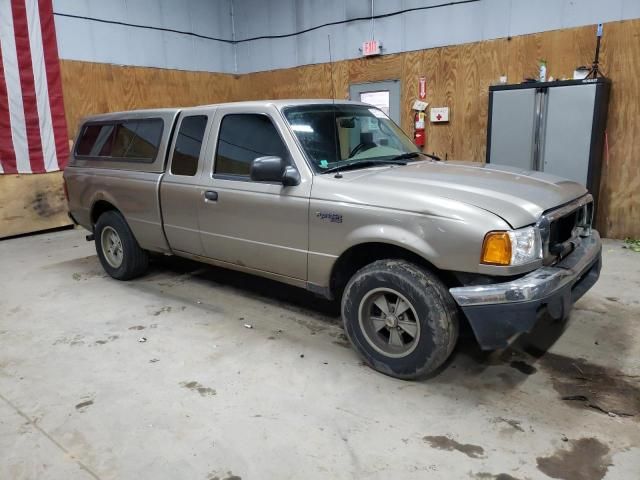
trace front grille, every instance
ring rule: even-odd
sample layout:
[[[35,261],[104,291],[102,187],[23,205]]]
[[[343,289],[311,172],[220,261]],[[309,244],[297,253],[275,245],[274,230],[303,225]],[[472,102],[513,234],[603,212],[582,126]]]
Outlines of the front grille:
[[[539,223],[543,240],[545,264],[553,263],[564,257],[572,251],[579,237],[590,235],[593,211],[593,201],[590,194],[569,204],[552,211],[545,213]]]
[[[550,227],[549,242],[550,248],[563,243],[570,239],[574,236],[574,231],[578,225],[579,216],[580,210],[576,210],[563,217],[551,222]]]

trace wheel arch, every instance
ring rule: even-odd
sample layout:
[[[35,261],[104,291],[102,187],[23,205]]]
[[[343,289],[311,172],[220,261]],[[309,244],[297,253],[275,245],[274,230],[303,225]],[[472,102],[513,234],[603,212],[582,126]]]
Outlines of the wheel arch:
[[[385,242],[363,242],[350,247],[341,254],[334,263],[331,272],[329,282],[329,289],[332,297],[339,300],[348,281],[356,272],[365,266],[378,260],[391,259],[398,259],[405,260],[418,265],[433,273],[449,287],[458,286],[458,281],[452,273],[440,269],[423,256],[407,247]]]
[[[90,213],[91,224],[93,228],[97,222],[99,217],[104,213],[108,211],[115,211],[121,213],[119,209],[110,201],[102,198],[95,200],[91,208]]]

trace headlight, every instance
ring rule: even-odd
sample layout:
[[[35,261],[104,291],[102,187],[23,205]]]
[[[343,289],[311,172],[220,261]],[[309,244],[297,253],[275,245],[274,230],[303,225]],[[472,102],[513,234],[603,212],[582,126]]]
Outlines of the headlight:
[[[527,227],[521,229],[509,231],[496,231],[487,233],[484,239],[481,259],[481,263],[493,265],[523,265],[542,258],[542,244],[539,230],[534,227]]]

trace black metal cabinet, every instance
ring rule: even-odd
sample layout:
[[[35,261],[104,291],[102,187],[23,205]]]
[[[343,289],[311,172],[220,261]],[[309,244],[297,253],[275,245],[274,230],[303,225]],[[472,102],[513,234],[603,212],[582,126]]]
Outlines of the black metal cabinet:
[[[542,171],[578,182],[586,186],[596,199],[598,195],[611,81],[604,78],[592,79],[491,86],[489,90],[489,113],[487,135],[487,162],[525,169]]]

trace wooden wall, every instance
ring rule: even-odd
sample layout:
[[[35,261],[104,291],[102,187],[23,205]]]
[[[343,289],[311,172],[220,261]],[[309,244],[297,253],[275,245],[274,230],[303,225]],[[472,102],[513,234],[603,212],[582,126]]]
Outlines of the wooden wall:
[[[538,59],[543,58],[548,61],[548,74],[558,78],[571,75],[576,66],[591,63],[595,44],[595,25],[496,40],[370,58],[336,62],[332,69],[328,64],[315,65],[236,76],[232,75],[98,64],[65,60],[61,61],[66,113],[70,138],[75,132],[79,119],[85,115],[138,108],[181,106],[254,99],[301,98],[329,98],[332,94],[332,71],[336,98],[348,98],[349,84],[392,79],[400,79],[402,89],[402,127],[408,132],[412,131],[411,103],[417,97],[418,77],[427,77],[427,101],[433,106],[450,106],[449,124],[427,125],[427,151],[454,159],[481,161],[485,159],[488,87],[506,73],[511,84],[536,75]],[[606,23],[601,54],[602,69],[613,81],[608,127],[608,145],[603,171],[599,228],[605,236],[620,238],[627,236],[640,237],[640,20]],[[15,223],[22,214],[30,216],[17,230],[32,231],[58,226],[60,215],[33,215],[32,203],[0,209],[0,239],[8,232],[23,233],[7,226],[8,218]],[[60,199],[61,187],[59,174],[41,175],[50,184],[37,186],[45,180],[34,181],[28,191],[39,188]],[[17,176],[0,176],[0,191],[13,191]]]
[[[51,173],[31,175],[0,175],[0,239],[6,237],[71,225],[71,222],[67,215],[67,206],[62,185],[62,172],[51,172]]]
[[[595,25],[495,40],[370,58],[336,62],[333,70],[336,98],[347,98],[349,84],[392,79],[400,79],[402,89],[402,127],[407,132],[412,132],[411,104],[418,96],[418,77],[427,76],[427,101],[433,106],[450,106],[450,120],[448,124],[427,125],[427,151],[453,159],[480,161],[485,160],[488,98],[488,87],[506,74],[510,83],[520,82],[524,77],[536,77],[538,60],[544,58],[548,63],[548,74],[557,78],[570,77],[576,66],[590,64],[595,49]],[[607,131],[608,148],[603,169],[599,228],[605,236],[620,238],[627,236],[640,237],[640,19],[606,24],[601,53],[601,68],[613,82]],[[240,87],[236,99],[329,97],[331,93],[331,71],[328,65],[315,65],[244,75],[239,78]]]
[[[70,136],[73,137],[79,121],[83,116],[109,112],[146,108],[190,106],[231,101],[237,97],[236,89],[237,85],[236,77],[232,75],[203,72],[196,72],[125,66],[65,60],[61,60],[62,81],[66,116]]]

